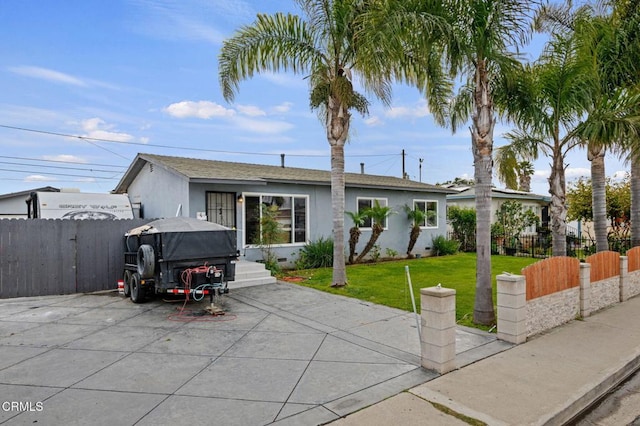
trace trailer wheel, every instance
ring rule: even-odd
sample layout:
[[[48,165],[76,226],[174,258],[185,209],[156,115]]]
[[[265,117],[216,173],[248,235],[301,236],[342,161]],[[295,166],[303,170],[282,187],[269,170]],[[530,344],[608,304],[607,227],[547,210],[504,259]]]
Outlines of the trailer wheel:
[[[123,279],[124,283],[124,296],[129,298],[131,291],[130,283],[131,279],[131,271],[127,270],[125,270]]]
[[[144,300],[145,292],[141,285],[141,279],[139,273],[132,273],[130,281],[130,290],[131,292],[130,297],[133,303],[142,303]]]
[[[155,261],[154,250],[152,246],[147,244],[142,244],[139,248],[137,252],[137,267],[138,273],[141,278],[152,278],[154,274],[155,270]]]

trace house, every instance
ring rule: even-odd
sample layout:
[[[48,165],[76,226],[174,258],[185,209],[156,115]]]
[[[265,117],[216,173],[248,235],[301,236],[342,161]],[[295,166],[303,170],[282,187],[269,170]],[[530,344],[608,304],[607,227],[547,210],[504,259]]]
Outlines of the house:
[[[491,223],[496,222],[496,213],[504,201],[516,201],[521,203],[524,210],[532,210],[540,219],[540,224],[544,227],[548,227],[549,223],[549,206],[551,202],[551,197],[537,194],[508,189],[502,189],[492,188],[491,193],[492,200],[491,209]],[[462,190],[454,194],[447,195],[447,206],[457,206],[463,208],[475,208],[475,187],[467,187]],[[537,231],[534,225],[524,230],[523,234],[535,234]]]
[[[33,192],[60,192],[59,188],[48,186],[23,191],[5,194],[0,195],[0,219],[5,218],[28,218],[28,208],[27,203],[30,197]]]
[[[294,263],[302,246],[320,238],[329,238],[332,234],[330,171],[285,167],[283,158],[281,166],[274,166],[146,154],[138,154],[115,189],[114,193],[128,193],[132,203],[140,203],[142,217],[151,218],[169,217],[180,215],[199,218],[237,229],[238,247],[246,260],[262,260],[262,254],[254,239],[259,232],[262,210],[259,206],[272,205],[282,232],[282,242],[275,247],[279,262],[286,266]],[[454,191],[437,186],[394,177],[365,174],[366,173],[345,173],[345,211],[356,211],[375,204],[376,199],[381,205],[391,206],[396,213],[389,217],[378,243],[383,257],[389,248],[401,255],[406,252],[411,224],[403,209],[404,205],[417,206],[431,212],[413,252],[428,255],[433,236],[446,235],[446,196]],[[366,224],[362,229],[358,250],[365,246],[371,231],[371,224]],[[345,216],[345,245],[349,235],[348,229],[353,225]]]

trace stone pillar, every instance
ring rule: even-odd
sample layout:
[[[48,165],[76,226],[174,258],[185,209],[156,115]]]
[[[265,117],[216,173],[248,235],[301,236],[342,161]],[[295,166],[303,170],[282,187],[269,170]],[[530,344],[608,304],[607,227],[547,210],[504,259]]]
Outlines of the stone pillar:
[[[420,288],[421,298],[421,361],[422,367],[444,374],[455,369],[455,347],[456,329],[455,306],[455,290],[440,287]]]
[[[526,318],[526,277],[519,275],[503,274],[497,276],[497,335],[498,339],[515,344],[520,344],[525,342],[527,337]]]
[[[580,316],[583,318],[590,316],[592,310],[591,299],[591,288],[590,273],[591,265],[588,263],[580,263],[579,279],[580,283]]]
[[[623,302],[627,300],[631,297],[630,290],[630,284],[628,274],[628,256],[620,256],[620,302]]]

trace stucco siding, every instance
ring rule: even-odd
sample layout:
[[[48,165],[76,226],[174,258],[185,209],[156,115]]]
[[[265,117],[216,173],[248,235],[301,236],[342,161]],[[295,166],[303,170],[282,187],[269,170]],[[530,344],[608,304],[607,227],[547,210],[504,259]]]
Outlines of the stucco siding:
[[[152,168],[147,165],[139,173],[128,188],[129,197],[132,203],[141,203],[143,213],[145,218],[157,218],[174,217],[180,205],[182,206],[182,216],[190,216],[189,205],[189,187],[188,183],[185,179],[162,168],[157,166]]]

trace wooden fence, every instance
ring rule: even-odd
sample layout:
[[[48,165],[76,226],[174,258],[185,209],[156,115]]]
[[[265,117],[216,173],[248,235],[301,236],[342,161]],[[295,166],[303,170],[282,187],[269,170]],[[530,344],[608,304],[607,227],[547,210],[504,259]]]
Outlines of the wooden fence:
[[[123,249],[123,236],[126,231],[149,222],[151,219],[113,220],[4,219],[0,221],[0,298],[24,297],[89,292],[116,288],[117,280],[121,278],[124,264]]]

